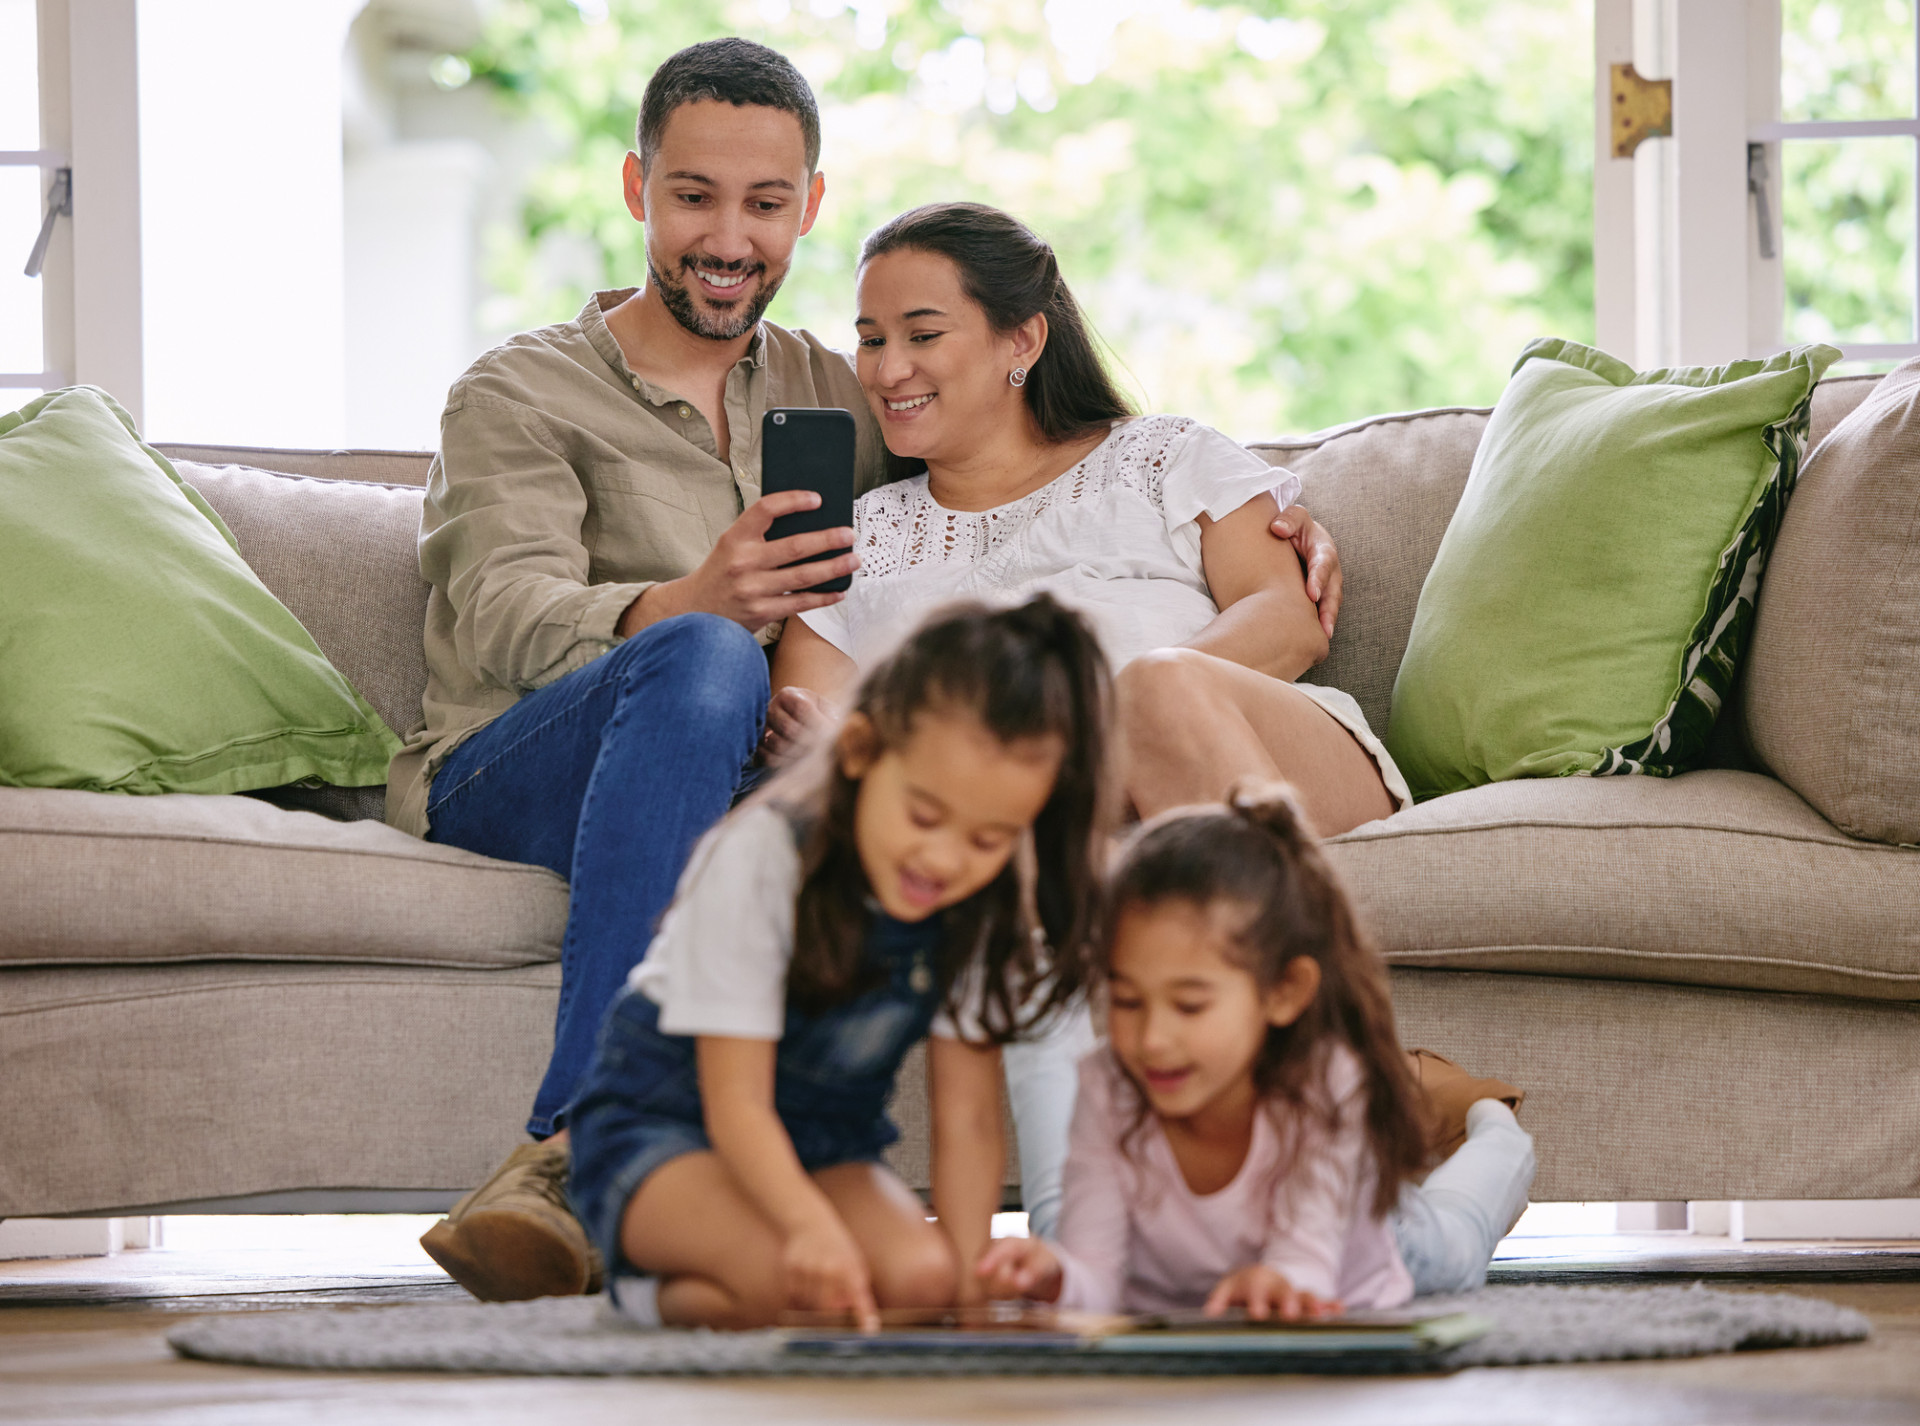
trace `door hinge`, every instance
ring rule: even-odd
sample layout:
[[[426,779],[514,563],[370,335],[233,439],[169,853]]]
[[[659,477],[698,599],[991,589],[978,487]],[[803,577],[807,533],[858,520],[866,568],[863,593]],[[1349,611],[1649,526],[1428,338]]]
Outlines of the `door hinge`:
[[[1649,80],[1640,76],[1630,62],[1611,65],[1611,114],[1612,153],[1615,158],[1630,158],[1643,140],[1653,137],[1669,136],[1673,133],[1671,79]]]

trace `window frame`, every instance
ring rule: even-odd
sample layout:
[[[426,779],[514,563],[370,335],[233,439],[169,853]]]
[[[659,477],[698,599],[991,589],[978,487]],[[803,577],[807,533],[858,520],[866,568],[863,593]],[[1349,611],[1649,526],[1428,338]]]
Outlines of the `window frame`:
[[[1915,140],[1916,201],[1920,203],[1920,114],[1902,119],[1786,122],[1781,119],[1781,0],[1595,0],[1596,115],[1595,218],[1596,325],[1601,345],[1644,367],[1718,364],[1738,358],[1770,355],[1786,346],[1782,144],[1797,141],[1906,136]],[[1609,101],[1611,64],[1631,62],[1644,77],[1673,80],[1673,135],[1644,141],[1631,159],[1612,157]],[[1915,242],[1915,340],[1898,343],[1838,343],[1847,360],[1894,360],[1920,355],[1920,245]],[[1769,258],[1762,255],[1759,210],[1747,185],[1749,144],[1765,146]],[[1920,28],[1916,24],[1913,61],[1920,80]]]
[[[48,191],[53,186],[57,172],[69,165],[65,154],[54,149],[39,148],[28,150],[0,150],[0,168],[34,167],[39,173],[40,212],[44,214]],[[42,322],[43,340],[42,369],[36,372],[0,371],[0,390],[21,389],[51,389],[67,384],[64,372],[52,366],[48,359],[46,348],[51,345],[46,336],[46,282],[43,268],[42,285]],[[49,245],[48,259],[53,255]]]
[[[39,149],[0,153],[0,164],[40,168],[42,202],[60,167],[73,171],[73,213],[56,222],[42,269],[43,358],[41,371],[0,373],[0,389],[50,389],[77,383],[94,384],[112,392],[138,423],[142,421],[144,388],[137,41],[137,0],[36,0],[36,22],[40,123]]]

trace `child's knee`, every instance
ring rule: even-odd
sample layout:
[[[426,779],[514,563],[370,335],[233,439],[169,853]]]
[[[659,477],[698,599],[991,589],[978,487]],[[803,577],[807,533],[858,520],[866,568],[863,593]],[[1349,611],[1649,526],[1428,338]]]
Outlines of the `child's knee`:
[[[784,1294],[777,1286],[755,1283],[733,1293],[733,1309],[724,1325],[736,1329],[752,1329],[776,1326],[789,1305]]]
[[[927,1232],[914,1235],[911,1245],[892,1255],[889,1262],[873,1265],[873,1282],[876,1299],[882,1307],[945,1307],[957,1298],[959,1282],[959,1264],[951,1244],[943,1232],[930,1227]]]
[[[723,1283],[710,1278],[689,1275],[669,1278],[660,1286],[658,1300],[659,1317],[664,1325],[739,1330],[776,1326],[785,1307],[783,1294],[765,1284]]]

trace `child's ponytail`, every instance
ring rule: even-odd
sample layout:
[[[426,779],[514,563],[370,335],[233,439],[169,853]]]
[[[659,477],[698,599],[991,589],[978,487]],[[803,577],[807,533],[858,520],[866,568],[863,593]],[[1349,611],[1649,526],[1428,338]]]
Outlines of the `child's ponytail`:
[[[1066,715],[1070,731],[1053,794],[1033,824],[1034,867],[1031,886],[1038,927],[1059,966],[1051,981],[1057,993],[1070,975],[1073,992],[1086,986],[1101,894],[1101,873],[1097,860],[1112,811],[1107,762],[1110,680],[1105,656],[1085,621],[1049,596],[1042,595],[1006,613],[1010,623],[1051,659],[1065,676]],[[995,1016],[1008,1033],[1024,1023],[1015,1004],[1006,1001]],[[1049,995],[1037,1014],[1047,1014],[1064,1003],[1061,993]]]

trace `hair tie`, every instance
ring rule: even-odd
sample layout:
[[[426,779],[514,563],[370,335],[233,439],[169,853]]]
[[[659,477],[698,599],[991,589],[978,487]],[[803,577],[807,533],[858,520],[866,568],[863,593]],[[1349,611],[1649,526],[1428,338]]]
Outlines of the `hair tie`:
[[[1292,790],[1285,782],[1247,778],[1236,783],[1227,796],[1228,807],[1236,817],[1290,849],[1297,849],[1305,843],[1301,816]]]

